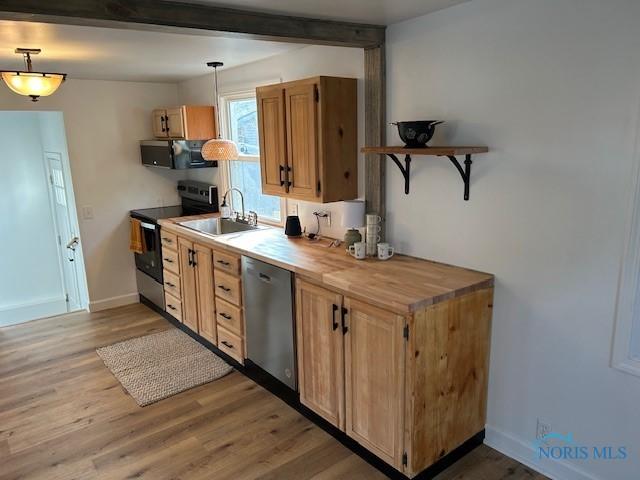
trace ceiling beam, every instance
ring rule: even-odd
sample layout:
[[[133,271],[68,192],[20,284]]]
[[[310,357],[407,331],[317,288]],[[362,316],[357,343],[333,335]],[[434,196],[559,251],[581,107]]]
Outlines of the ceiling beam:
[[[53,1],[31,0],[0,0],[0,18],[4,19],[50,23],[123,28],[134,23],[147,29],[172,27],[196,29],[214,32],[226,32],[259,39],[353,47],[370,48],[385,44],[385,27],[380,26],[323,20],[263,13],[205,5],[156,0],[57,0]]]

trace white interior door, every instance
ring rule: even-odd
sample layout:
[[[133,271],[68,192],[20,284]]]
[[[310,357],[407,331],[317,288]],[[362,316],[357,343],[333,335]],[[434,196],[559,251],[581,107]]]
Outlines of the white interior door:
[[[76,250],[79,246],[79,233],[75,231],[71,220],[63,164],[61,154],[53,152],[45,152],[50,184],[54,221],[58,238],[58,246],[60,254],[63,283],[67,297],[67,311],[79,310],[81,306],[78,265],[76,258]]]

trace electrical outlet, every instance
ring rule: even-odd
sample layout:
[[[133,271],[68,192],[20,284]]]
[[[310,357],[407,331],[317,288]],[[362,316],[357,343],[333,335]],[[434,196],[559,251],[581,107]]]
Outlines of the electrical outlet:
[[[297,216],[298,214],[298,204],[296,203],[291,203],[289,204],[288,205],[288,215]]]
[[[547,441],[545,437],[552,432],[552,428],[550,424],[546,423],[539,418],[537,418],[536,431],[536,440],[541,442],[547,444],[548,440]]]
[[[331,227],[331,212],[329,211],[317,211],[312,213],[317,216],[319,218],[324,218],[326,222],[324,222],[327,227]]]

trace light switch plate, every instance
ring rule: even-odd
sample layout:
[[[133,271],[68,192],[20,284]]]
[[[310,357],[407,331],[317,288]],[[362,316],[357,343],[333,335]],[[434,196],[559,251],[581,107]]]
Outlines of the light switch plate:
[[[82,209],[82,216],[83,220],[90,220],[94,219],[94,211],[92,206],[83,206]]]

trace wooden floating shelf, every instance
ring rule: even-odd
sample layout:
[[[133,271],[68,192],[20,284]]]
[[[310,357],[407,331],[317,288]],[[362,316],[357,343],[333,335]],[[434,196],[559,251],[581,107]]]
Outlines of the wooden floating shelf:
[[[472,154],[488,153],[488,147],[482,146],[440,146],[417,148],[410,148],[402,146],[388,146],[386,147],[361,147],[361,153],[380,154],[389,156],[400,169],[405,181],[405,194],[409,194],[410,180],[410,167],[412,155],[432,156],[446,156],[457,169],[461,176],[464,183],[464,200],[469,201],[470,180],[472,160]],[[456,156],[465,156],[464,165],[464,169],[460,164]],[[396,155],[397,154],[405,154],[404,167]]]

